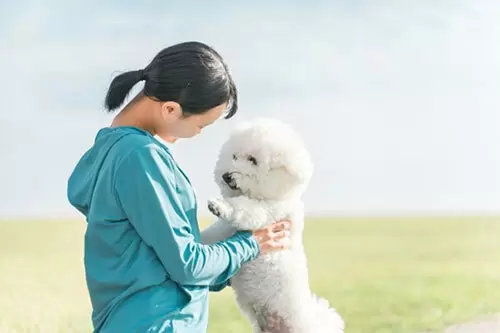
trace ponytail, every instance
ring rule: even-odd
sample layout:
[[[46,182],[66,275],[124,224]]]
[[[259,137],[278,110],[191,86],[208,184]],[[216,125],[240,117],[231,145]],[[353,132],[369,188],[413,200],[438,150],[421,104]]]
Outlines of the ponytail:
[[[112,81],[109,87],[105,100],[105,105],[106,109],[110,112],[116,109],[122,105],[129,93],[133,86],[139,82],[145,79],[145,75],[143,70],[136,70],[123,73],[115,77]]]

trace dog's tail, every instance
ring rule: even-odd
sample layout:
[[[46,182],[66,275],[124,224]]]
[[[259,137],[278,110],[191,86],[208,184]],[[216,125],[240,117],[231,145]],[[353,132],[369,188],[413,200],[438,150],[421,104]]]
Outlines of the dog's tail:
[[[333,308],[332,308],[327,300],[312,294],[312,307],[316,323],[318,324],[318,328],[317,332],[334,333],[343,333],[345,328],[345,322],[337,311]]]

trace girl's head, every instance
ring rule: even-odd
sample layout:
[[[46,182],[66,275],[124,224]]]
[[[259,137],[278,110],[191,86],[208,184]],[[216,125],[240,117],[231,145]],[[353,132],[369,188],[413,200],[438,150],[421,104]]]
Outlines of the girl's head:
[[[178,44],[165,48],[156,55],[148,66],[141,70],[129,71],[115,77],[111,83],[105,99],[106,109],[110,112],[120,107],[135,84],[141,81],[145,81],[144,88],[139,98],[148,100],[148,110],[151,114],[155,134],[163,138],[184,138],[191,137],[199,133],[202,128],[212,123],[223,115],[226,119],[233,116],[237,110],[237,91],[226,64],[220,55],[210,47],[202,43],[196,42],[187,42]]]

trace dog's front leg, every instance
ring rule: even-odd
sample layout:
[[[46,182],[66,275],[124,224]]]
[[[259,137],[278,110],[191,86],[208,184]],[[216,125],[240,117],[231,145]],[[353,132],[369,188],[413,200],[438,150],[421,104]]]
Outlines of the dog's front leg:
[[[243,196],[236,197],[221,199],[220,198],[209,200],[208,207],[211,212],[215,215],[226,221],[234,227],[240,230],[255,230],[263,227],[274,221],[271,221],[269,211],[263,206],[262,202],[256,201]]]

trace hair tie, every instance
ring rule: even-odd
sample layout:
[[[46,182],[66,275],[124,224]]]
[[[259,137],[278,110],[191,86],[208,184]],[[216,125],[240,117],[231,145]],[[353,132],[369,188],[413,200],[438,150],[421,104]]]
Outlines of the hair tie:
[[[140,81],[146,80],[147,78],[147,74],[145,70],[144,69],[140,69],[142,70],[139,70]]]

